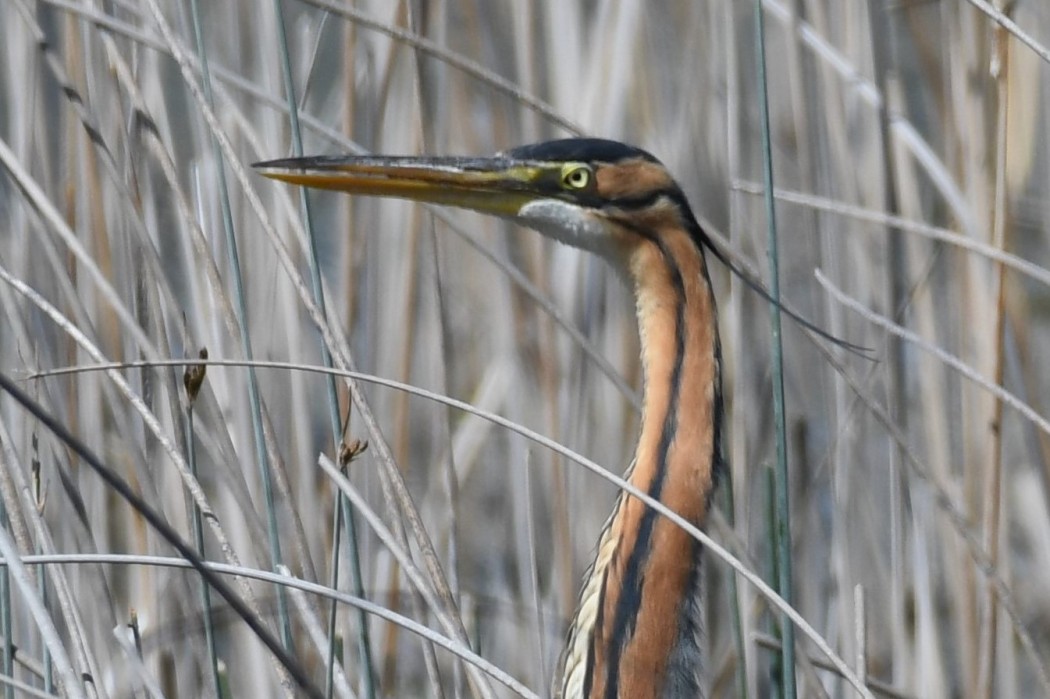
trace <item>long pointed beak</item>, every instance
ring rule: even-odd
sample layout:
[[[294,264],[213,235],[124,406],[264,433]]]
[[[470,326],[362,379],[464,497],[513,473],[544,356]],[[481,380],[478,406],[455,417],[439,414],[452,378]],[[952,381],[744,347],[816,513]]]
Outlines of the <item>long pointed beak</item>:
[[[284,159],[257,163],[253,165],[262,175],[289,183],[356,194],[390,197],[455,206],[506,217],[516,216],[523,205],[544,195],[537,188],[545,169],[541,164],[498,156],[488,158],[386,156],[323,156]]]

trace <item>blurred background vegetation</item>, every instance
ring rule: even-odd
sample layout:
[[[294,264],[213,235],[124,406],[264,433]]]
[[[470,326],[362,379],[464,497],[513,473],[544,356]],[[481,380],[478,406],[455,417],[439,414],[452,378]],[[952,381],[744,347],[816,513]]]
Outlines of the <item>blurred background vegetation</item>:
[[[289,89],[307,153],[487,154],[522,143],[585,132],[646,147],[674,172],[712,236],[756,279],[768,279],[753,3],[736,0],[444,0],[277,0],[265,2],[2,0],[0,17],[0,368],[125,480],[208,559],[250,571],[290,573],[416,620],[493,664],[483,671],[392,622],[332,601],[247,577],[226,578],[320,688],[330,652],[341,669],[331,680],[337,697],[514,696],[494,667],[544,697],[582,576],[617,487],[520,430],[531,430],[617,474],[629,463],[638,419],[638,345],[630,293],[601,261],[475,214],[298,190],[259,179],[249,163],[294,154]],[[1050,6],[1038,1],[766,0],[764,10],[783,293],[787,304],[835,335],[871,351],[851,354],[788,323],[784,334],[795,608],[880,697],[1033,697],[1050,695],[1050,370],[1050,253],[1047,248]],[[87,696],[236,696],[279,696],[289,681],[265,647],[192,570],[158,566],[176,551],[43,424],[7,395],[0,395],[0,485],[6,561],[16,549],[30,564],[0,574],[4,677],[52,693],[70,672]],[[768,304],[713,260],[725,357],[731,479],[708,531],[761,578],[774,579],[770,542],[773,450]],[[763,595],[708,555],[707,634],[711,696],[774,696],[778,618]],[[807,637],[798,635],[801,696],[856,696]],[[355,506],[340,506],[339,488],[318,457],[337,461],[355,439],[370,444],[346,468]],[[215,361],[191,403],[182,370],[203,347]],[[366,376],[333,381],[313,371],[327,360]],[[316,251],[325,305],[316,304],[310,250]],[[246,370],[245,359],[279,364]]]

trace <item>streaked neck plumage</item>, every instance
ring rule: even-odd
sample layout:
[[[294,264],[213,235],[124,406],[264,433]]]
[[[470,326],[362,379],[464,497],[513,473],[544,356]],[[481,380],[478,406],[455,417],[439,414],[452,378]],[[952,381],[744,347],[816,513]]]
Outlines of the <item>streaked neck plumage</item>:
[[[700,544],[676,525],[637,499],[621,493],[599,541],[597,556],[586,579],[557,680],[556,695],[568,699],[639,699],[701,696],[701,657]],[[628,232],[638,240],[626,253],[627,270],[634,287],[641,340],[644,377],[644,407],[639,441],[629,476],[631,483],[696,525],[703,523],[721,459],[720,437],[722,417],[720,355],[715,303],[698,237],[684,225],[669,225],[664,217],[651,228],[631,225]]]

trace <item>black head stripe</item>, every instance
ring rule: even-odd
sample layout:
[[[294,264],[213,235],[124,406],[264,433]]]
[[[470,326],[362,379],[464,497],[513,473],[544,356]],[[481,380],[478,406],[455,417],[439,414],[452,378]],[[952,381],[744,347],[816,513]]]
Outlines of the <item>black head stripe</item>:
[[[594,138],[570,138],[550,141],[518,147],[500,154],[508,158],[537,161],[567,161],[615,163],[634,158],[640,158],[653,163],[660,162],[647,151],[616,141]]]

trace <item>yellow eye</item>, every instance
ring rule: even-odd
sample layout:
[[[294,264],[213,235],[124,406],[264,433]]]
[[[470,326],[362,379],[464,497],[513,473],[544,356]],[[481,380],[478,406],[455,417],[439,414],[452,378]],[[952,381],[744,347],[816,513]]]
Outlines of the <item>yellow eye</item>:
[[[591,183],[593,174],[589,167],[576,165],[574,166],[568,166],[563,170],[562,177],[562,183],[564,187],[568,189],[579,190],[586,189]]]

